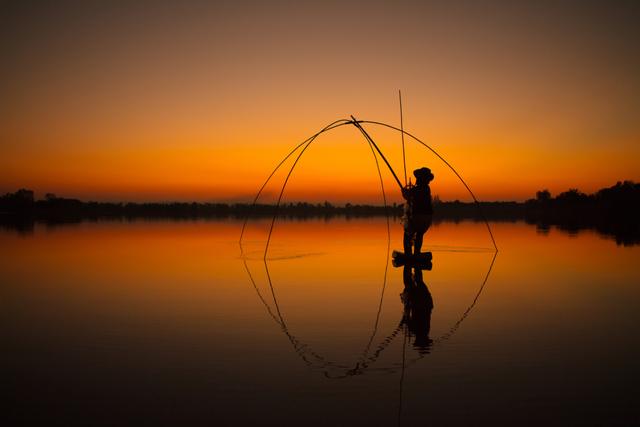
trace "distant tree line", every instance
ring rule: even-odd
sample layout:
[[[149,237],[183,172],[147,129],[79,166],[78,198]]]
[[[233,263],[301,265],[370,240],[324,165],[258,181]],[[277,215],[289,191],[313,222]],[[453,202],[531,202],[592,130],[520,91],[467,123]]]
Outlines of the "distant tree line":
[[[85,202],[75,199],[65,198],[49,193],[41,200],[35,200],[33,191],[25,189],[0,196],[0,224],[16,227],[27,227],[35,221],[43,221],[51,224],[82,221],[82,220],[154,218],[164,219],[227,218],[233,219],[271,217],[275,215],[286,219],[347,217],[352,218],[383,216],[402,217],[403,204],[385,206],[346,203],[343,207],[326,202],[313,204],[304,202],[282,204],[279,208],[272,204],[222,203],[131,203]],[[640,242],[640,185],[630,181],[625,181],[588,195],[572,188],[553,197],[548,190],[538,191],[535,198],[522,203],[516,202],[483,202],[479,204],[456,201],[443,202],[434,197],[434,221],[484,220],[513,221],[524,220],[544,230],[552,225],[571,231],[586,228],[595,228],[605,233],[615,236],[620,243]]]
[[[623,181],[611,187],[602,189],[590,195],[581,192],[577,189],[571,189],[552,197],[548,190],[537,191],[535,199],[531,199],[525,202],[527,215],[534,216],[559,219],[566,218],[582,218],[592,216],[608,216],[625,219],[637,218],[640,211],[640,185],[630,181]]]
[[[293,218],[306,217],[340,216],[363,217],[391,215],[395,216],[402,215],[402,205],[380,206],[348,203],[343,206],[336,206],[328,202],[314,204],[305,202],[291,203],[284,203],[277,207],[271,204],[256,204],[238,203],[234,204],[216,203],[177,202],[161,203],[134,203],[84,202],[77,199],[64,198],[48,193],[43,200],[35,200],[33,190],[21,189],[16,192],[0,196],[0,214],[9,215],[18,215],[26,218],[45,219],[67,219],[81,218],[94,219],[119,217],[128,218],[201,218],[206,217],[223,218],[270,217],[276,215]]]
[[[56,218],[155,217],[167,218],[218,217],[243,218],[248,216],[271,217],[276,214],[286,217],[297,217],[348,216],[361,217],[386,215],[403,216],[403,204],[394,204],[387,206],[348,203],[339,207],[328,202],[314,204],[305,202],[284,203],[277,207],[273,204],[221,203],[172,202],[166,203],[136,203],[84,202],[77,199],[65,198],[49,193],[41,200],[35,200],[33,190],[21,189],[0,197],[0,214],[40,218]],[[474,203],[455,201],[444,202],[434,197],[434,217],[442,219],[481,219],[485,217],[496,220],[541,219],[552,221],[601,217],[636,220],[640,211],[640,185],[630,181],[625,181],[588,195],[574,188],[553,197],[548,190],[537,191],[536,198],[521,202],[481,202],[479,206]]]
[[[536,198],[525,201],[525,220],[530,223],[535,224],[541,229],[548,229],[551,224],[569,232],[575,232],[584,228],[592,228],[602,233],[614,236],[619,244],[635,244],[640,243],[640,185],[631,181],[617,182],[613,187],[602,189],[592,194],[585,194],[576,189],[571,189],[553,197],[548,190],[537,191]]]

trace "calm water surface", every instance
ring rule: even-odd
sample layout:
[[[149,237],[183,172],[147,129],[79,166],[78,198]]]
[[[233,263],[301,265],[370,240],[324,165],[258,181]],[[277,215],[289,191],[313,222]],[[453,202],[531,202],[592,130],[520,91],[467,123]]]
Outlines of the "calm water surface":
[[[425,248],[433,253],[432,268],[421,273],[434,304],[431,312],[418,303],[411,312],[405,310],[408,294],[403,295],[403,268],[391,266],[388,250],[401,247],[401,225],[392,222],[390,246],[385,219],[278,222],[266,263],[263,258],[265,222],[250,223],[242,253],[237,243],[241,224],[232,221],[89,223],[52,228],[39,226],[29,235],[0,230],[0,265],[4,379],[11,405],[9,425],[120,425],[124,424],[225,425],[639,425],[640,346],[637,331],[640,319],[640,246],[618,247],[614,241],[587,230],[573,236],[553,229],[545,235],[524,223],[496,223],[492,225],[500,250],[496,257],[483,224],[468,222],[435,224],[425,237]]]

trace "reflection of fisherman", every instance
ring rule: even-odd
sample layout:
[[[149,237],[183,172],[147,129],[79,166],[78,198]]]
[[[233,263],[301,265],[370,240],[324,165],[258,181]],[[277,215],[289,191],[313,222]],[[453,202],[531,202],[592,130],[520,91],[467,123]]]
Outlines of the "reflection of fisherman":
[[[404,290],[401,295],[401,299],[404,305],[404,311],[403,318],[401,323],[407,325],[409,333],[415,335],[414,347],[422,354],[428,353],[433,340],[429,338],[431,315],[433,304],[432,296],[423,280],[422,269],[418,267],[413,268],[414,275],[410,266],[405,265],[403,271]]]
[[[414,254],[419,254],[421,250],[424,234],[431,225],[433,212],[432,207],[431,192],[429,184],[434,178],[434,176],[429,168],[424,167],[413,171],[417,183],[413,186],[410,185],[402,189],[402,194],[407,202],[405,205],[404,228],[404,237],[403,242],[405,255],[412,255],[412,245],[414,249]]]

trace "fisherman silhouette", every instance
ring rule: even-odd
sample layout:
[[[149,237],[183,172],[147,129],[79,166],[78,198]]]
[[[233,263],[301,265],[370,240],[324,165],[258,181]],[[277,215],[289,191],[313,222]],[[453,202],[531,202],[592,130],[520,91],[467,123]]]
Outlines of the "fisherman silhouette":
[[[432,221],[432,205],[431,192],[429,184],[434,178],[434,176],[429,168],[423,167],[413,171],[416,181],[415,185],[410,184],[402,189],[402,196],[408,202],[405,204],[403,245],[405,255],[411,256],[413,246],[413,255],[420,254],[425,233],[431,225]]]
[[[407,326],[409,334],[415,337],[413,347],[421,354],[428,354],[433,341],[429,338],[431,315],[433,307],[433,302],[432,297],[423,279],[423,269],[431,270],[431,262],[430,262],[425,265],[420,266],[414,265],[413,266],[405,265],[403,269],[403,274],[404,290],[401,294],[401,300],[404,306],[403,317],[401,323]]]

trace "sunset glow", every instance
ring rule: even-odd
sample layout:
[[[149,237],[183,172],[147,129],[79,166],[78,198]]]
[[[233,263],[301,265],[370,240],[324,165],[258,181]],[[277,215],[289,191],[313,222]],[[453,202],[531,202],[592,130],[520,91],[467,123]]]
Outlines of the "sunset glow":
[[[249,201],[271,170],[291,148],[333,120],[354,116],[399,126],[398,88],[404,92],[404,128],[428,143],[454,165],[482,200],[524,200],[546,187],[554,194],[574,187],[589,193],[623,179],[640,181],[640,61],[637,52],[638,24],[623,6],[604,11],[585,4],[575,11],[569,5],[552,10],[495,1],[465,8],[419,2],[309,5],[252,2],[242,5],[192,2],[171,6],[142,2],[122,8],[106,3],[26,7],[17,2],[2,6],[0,90],[0,193],[29,187],[40,197],[49,192],[85,200],[184,201]],[[286,194],[287,201],[380,202],[379,183],[368,147],[355,128],[337,130],[321,138],[303,159]],[[435,170],[434,193],[446,200],[469,197],[460,183],[441,163],[424,150],[407,146],[408,171],[425,164]],[[399,175],[403,175],[400,134],[368,127]],[[388,171],[383,170],[391,201],[401,201]]]

